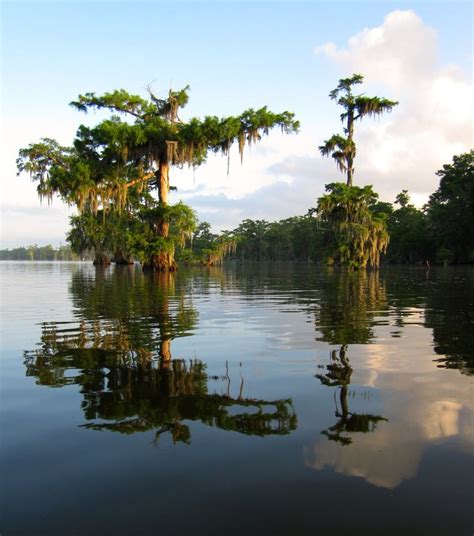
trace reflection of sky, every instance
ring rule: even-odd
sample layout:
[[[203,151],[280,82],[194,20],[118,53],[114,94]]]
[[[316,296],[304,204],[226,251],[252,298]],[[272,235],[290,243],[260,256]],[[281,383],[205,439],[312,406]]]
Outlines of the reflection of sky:
[[[420,297],[418,307],[396,307],[386,305],[388,309],[371,311],[368,302],[366,318],[361,317],[359,326],[371,328],[373,337],[368,344],[349,344],[348,355],[353,370],[349,390],[349,410],[358,413],[374,413],[388,420],[378,422],[373,433],[351,433],[352,444],[344,446],[321,435],[304,449],[306,465],[318,470],[328,467],[343,475],[361,477],[373,485],[390,489],[397,487],[402,482],[416,477],[425,450],[431,445],[436,445],[453,438],[466,450],[472,451],[474,447],[472,380],[455,370],[439,369],[433,359],[440,358],[434,351],[432,330],[425,327],[425,311]],[[289,371],[307,374],[309,366],[314,372],[314,363],[325,365],[329,363],[329,347],[321,335],[310,311],[318,307],[318,298],[311,294],[293,295],[297,303],[291,303],[290,293],[271,293],[244,297],[236,295],[222,296],[219,291],[211,297],[207,297],[206,307],[200,310],[200,324],[196,334],[196,345],[201,337],[215,337],[216,346],[227,356],[229,346],[241,348],[243,358],[257,355],[263,369],[247,364],[248,387],[265,372],[266,379],[282,371],[286,378]],[[319,395],[332,399],[334,390],[320,386]],[[227,337],[223,346],[221,336],[224,332]],[[207,359],[212,356],[208,348]],[[294,396],[290,389],[287,396]]]
[[[469,377],[461,376],[457,370],[437,369],[429,350],[432,343],[432,331],[413,326],[404,327],[403,338],[389,340],[371,345],[349,347],[348,353],[353,369],[351,389],[355,389],[357,385],[371,389],[376,389],[382,399],[382,407],[379,412],[387,421],[378,423],[374,431],[369,433],[351,433],[352,444],[345,446],[322,437],[304,449],[305,464],[318,470],[331,466],[336,472],[349,476],[361,477],[373,485],[391,489],[416,476],[425,449],[431,444],[435,445],[454,437],[463,449],[473,452],[474,446],[474,403],[472,395],[472,381]],[[349,400],[350,411],[354,402]]]
[[[453,439],[464,449],[472,452],[474,445],[472,379],[456,370],[439,369],[433,360],[438,357],[433,348],[433,331],[423,326],[424,312],[422,307],[406,307],[396,310],[390,306],[380,311],[371,311],[367,302],[366,315],[356,319],[357,326],[368,326],[374,335],[369,344],[349,344],[347,354],[353,371],[349,388],[349,412],[379,415],[388,420],[378,422],[373,433],[349,433],[353,443],[344,447],[319,435],[319,431],[335,422],[333,400],[334,389],[320,385],[314,375],[324,371],[316,367],[329,364],[329,346],[320,336],[314,314],[319,306],[317,283],[309,289],[297,285],[278,286],[270,280],[251,282],[232,273],[216,271],[205,286],[202,272],[184,283],[192,286],[192,292],[186,292],[185,308],[193,306],[199,313],[190,329],[192,337],[175,336],[172,346],[172,358],[201,359],[207,364],[207,374],[222,376],[228,363],[232,383],[230,389],[231,395],[238,397],[241,376],[245,379],[244,395],[248,397],[272,399],[293,397],[300,428],[311,427],[310,439],[305,439],[305,464],[317,470],[328,467],[343,475],[361,477],[377,487],[392,488],[416,476],[426,448]],[[96,273],[91,265],[37,264],[27,265],[6,263],[1,266],[10,283],[4,287],[4,295],[9,305],[9,313],[4,313],[4,348],[20,338],[23,348],[33,348],[39,339],[40,321],[78,321],[78,311],[71,311],[70,281],[72,273],[79,270],[91,277]],[[180,294],[177,281],[176,294],[169,299],[169,313],[175,317]],[[41,299],[46,288],[49,300],[46,306]],[[146,319],[152,329],[158,330],[155,320]],[[103,319],[103,327],[107,326],[111,319]],[[220,393],[218,382],[211,385]],[[141,277],[139,268],[135,277]]]

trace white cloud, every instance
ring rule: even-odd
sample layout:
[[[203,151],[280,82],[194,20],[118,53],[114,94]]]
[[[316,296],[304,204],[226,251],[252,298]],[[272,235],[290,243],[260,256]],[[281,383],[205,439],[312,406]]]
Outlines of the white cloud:
[[[343,69],[344,73],[359,72],[365,76],[365,85],[369,88],[375,88],[377,93],[399,101],[399,105],[382,123],[366,121],[358,125],[358,156],[356,164],[356,180],[374,183],[378,191],[390,198],[403,188],[407,188],[421,199],[436,189],[439,180],[434,173],[445,163],[451,161],[452,155],[470,150],[473,141],[472,82],[455,66],[439,67],[437,59],[437,33],[412,11],[393,11],[386,16],[382,25],[372,28],[367,28],[350,38],[346,48],[341,48],[332,42],[316,47],[315,52],[323,55]]]
[[[398,100],[399,104],[392,113],[375,120],[367,119],[357,125],[356,138],[358,149],[355,184],[372,184],[384,200],[392,201],[402,189],[409,189],[413,202],[421,207],[436,188],[439,180],[435,173],[456,154],[469,150],[472,145],[472,85],[457,66],[438,66],[437,33],[412,11],[393,11],[387,15],[380,26],[364,29],[349,39],[346,47],[340,47],[331,42],[315,48],[315,52],[341,68],[341,77],[356,72],[364,74],[365,80],[361,90]],[[231,228],[244,218],[277,219],[303,213],[316,203],[316,198],[323,192],[325,183],[343,179],[332,161],[320,158],[316,146],[341,128],[337,111],[334,107],[334,131],[327,125],[309,126],[304,124],[299,136],[271,137],[260,144],[241,169],[235,157],[231,166],[231,174],[227,180],[215,172],[217,163],[212,163],[196,173],[196,184],[188,186],[182,198],[197,208],[201,218],[210,221],[216,229]],[[333,106],[329,101],[324,105]]]
[[[451,160],[453,155],[468,151],[473,145],[472,82],[456,65],[440,66],[438,60],[437,33],[413,12],[397,10],[388,14],[380,26],[364,29],[350,37],[346,46],[328,42],[314,49],[322,62],[326,60],[340,69],[341,77],[358,71],[366,77],[361,90],[396,100],[400,103],[392,113],[375,120],[367,119],[357,125],[356,135],[357,151],[355,184],[372,184],[384,200],[392,201],[403,188],[409,190],[415,203],[421,206],[438,186],[438,178],[434,173]],[[332,161],[319,156],[317,146],[333,133],[341,130],[338,108],[328,99],[308,102],[298,102],[302,127],[300,134],[288,136],[274,132],[245,154],[243,166],[236,150],[232,152],[228,176],[226,158],[212,155],[207,163],[194,173],[191,169],[173,170],[171,182],[179,188],[173,199],[183,199],[197,209],[200,218],[210,221],[216,230],[235,227],[244,218],[263,218],[272,220],[305,213],[308,208],[314,206],[326,183],[344,179]],[[78,122],[77,114],[72,111],[59,117],[47,116],[39,111],[34,118],[13,116],[5,123],[1,177],[2,203],[32,207],[38,206],[35,188],[26,176],[15,179],[15,160],[19,148],[42,136],[57,138],[63,143],[70,143]],[[40,226],[22,216],[10,214],[9,219],[3,218],[3,236],[13,241],[14,235],[29,243],[39,232]],[[56,235],[64,237],[67,227],[67,211],[59,202],[54,204],[63,212],[61,217],[45,208],[40,219],[45,227],[48,216],[50,220],[48,229],[55,229]],[[304,111],[310,106],[318,118],[317,124],[307,120]],[[321,80],[320,85],[327,85],[327,93],[337,84],[337,80]],[[92,114],[79,120],[92,123],[98,119]],[[328,124],[327,119],[329,110],[333,113],[333,122]],[[295,79],[295,93],[298,94],[299,81]]]

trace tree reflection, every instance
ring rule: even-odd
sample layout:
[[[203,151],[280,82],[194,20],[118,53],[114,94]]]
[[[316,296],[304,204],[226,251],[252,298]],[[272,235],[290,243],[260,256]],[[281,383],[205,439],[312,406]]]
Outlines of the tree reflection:
[[[106,388],[88,392],[85,396],[83,409],[88,420],[99,419],[113,422],[90,423],[84,426],[97,430],[111,430],[123,433],[130,433],[152,429],[156,430],[156,442],[163,433],[171,433],[174,442],[182,442],[189,443],[191,438],[189,427],[181,421],[199,421],[207,425],[244,434],[262,436],[287,433],[296,428],[296,418],[291,405],[291,400],[268,401],[241,397],[233,398],[228,394],[208,393],[208,385],[211,381],[226,380],[226,376],[209,378],[205,370],[205,365],[199,361],[192,361],[188,364],[182,360],[174,360],[167,366],[158,367],[118,368],[108,371]]]
[[[165,360],[171,360],[170,344],[173,339],[191,334],[197,321],[198,313],[192,304],[187,279],[172,273],[158,273],[142,275],[133,267],[120,267],[110,272],[98,270],[94,279],[81,272],[73,274],[70,290],[76,313],[87,324],[85,328],[89,336],[94,332],[93,348],[102,348],[130,353],[130,358],[151,359],[159,357]]]
[[[425,312],[425,325],[433,330],[434,351],[441,356],[436,360],[439,367],[457,369],[463,374],[474,375],[474,272],[466,271],[460,274],[437,269],[435,276],[436,284],[431,286],[430,291],[427,296],[427,306]]]
[[[357,272],[341,269],[328,268],[326,276],[321,280],[321,290],[315,314],[316,329],[320,332],[318,340],[333,344],[367,344],[374,338],[373,327],[376,316],[387,316],[388,304],[384,281],[380,279],[379,271],[363,271]]]
[[[83,427],[96,430],[108,430],[126,434],[155,429],[155,443],[164,434],[170,434],[174,442],[190,443],[191,433],[187,421],[197,421],[210,426],[249,435],[263,436],[289,433],[297,427],[297,419],[290,399],[264,400],[244,396],[244,381],[242,376],[238,396],[231,396],[229,371],[220,376],[208,376],[205,364],[198,360],[172,359],[171,342],[174,338],[187,335],[194,329],[197,317],[185,279],[179,281],[173,273],[137,274],[136,270],[123,268],[110,273],[97,271],[96,278],[89,278],[80,272],[73,274],[70,290],[76,314],[80,319],[77,323],[43,323],[40,348],[25,353],[26,374],[36,378],[38,384],[53,387],[77,384],[83,397],[82,409],[88,422]]]
[[[331,350],[331,363],[326,367],[327,373],[315,375],[323,385],[330,387],[339,387],[339,404],[335,395],[335,401],[336,409],[335,414],[338,420],[335,424],[322,432],[328,439],[336,441],[344,445],[348,445],[352,443],[351,433],[357,432],[361,432],[365,433],[374,431],[377,423],[386,419],[378,415],[354,413],[349,410],[348,395],[353,370],[347,356],[347,345],[342,345],[339,350]]]
[[[352,443],[352,434],[356,432],[366,433],[374,431],[377,423],[386,419],[378,415],[350,412],[348,398],[353,370],[348,357],[349,344],[367,344],[374,338],[373,327],[376,316],[385,316],[388,308],[388,302],[384,283],[380,279],[379,272],[354,272],[343,270],[329,270],[319,302],[319,307],[315,310],[316,329],[322,334],[318,339],[332,345],[338,345],[339,349],[330,350],[330,362],[326,367],[326,373],[315,375],[324,386],[337,388],[334,395],[337,423],[321,432],[330,439],[346,446]]]

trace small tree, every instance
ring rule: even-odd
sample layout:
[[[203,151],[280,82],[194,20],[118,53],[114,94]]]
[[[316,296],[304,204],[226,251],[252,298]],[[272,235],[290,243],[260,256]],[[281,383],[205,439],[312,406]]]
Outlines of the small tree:
[[[323,145],[319,146],[320,153],[324,156],[331,156],[335,161],[340,171],[346,173],[347,177],[347,186],[352,186],[354,171],[354,161],[356,154],[356,145],[354,141],[354,130],[355,122],[366,116],[373,116],[380,115],[386,112],[390,112],[398,102],[378,97],[368,97],[363,94],[353,95],[352,90],[353,86],[362,83],[364,77],[359,74],[353,74],[351,77],[339,80],[338,86],[329,93],[330,98],[336,101],[338,105],[342,106],[345,110],[340,117],[344,126],[343,129],[345,136],[337,134],[325,141]]]
[[[378,267],[380,262],[380,255],[386,251],[389,240],[384,217],[371,212],[370,207],[377,200],[378,196],[373,190],[371,186],[361,188],[340,183],[331,183],[325,187],[329,193],[318,199],[318,212],[321,218],[330,224],[330,261],[348,265],[352,268]]]
[[[86,252],[90,251],[94,253],[94,257],[93,264],[97,266],[108,266],[111,262],[110,257],[110,253],[113,249],[113,243],[111,234],[112,228],[108,219],[105,221],[101,210],[97,214],[85,213],[70,217],[70,229],[67,235],[67,239],[72,249],[77,255],[81,256]]]
[[[342,183],[332,183],[326,186],[327,194],[318,200],[318,212],[321,218],[330,224],[329,238],[331,250],[328,261],[346,264],[353,268],[378,267],[381,253],[385,253],[389,239],[386,228],[385,215],[377,214],[370,210],[378,197],[370,185],[362,188],[352,186],[356,146],[353,138],[355,122],[365,116],[378,115],[391,110],[398,102],[378,97],[367,97],[363,94],[353,95],[352,86],[362,83],[363,75],[355,74],[351,77],[339,80],[338,86],[328,95],[346,110],[340,116],[343,123],[345,137],[338,134],[325,141],[319,149],[323,156],[333,156],[339,170],[347,175],[346,186]]]

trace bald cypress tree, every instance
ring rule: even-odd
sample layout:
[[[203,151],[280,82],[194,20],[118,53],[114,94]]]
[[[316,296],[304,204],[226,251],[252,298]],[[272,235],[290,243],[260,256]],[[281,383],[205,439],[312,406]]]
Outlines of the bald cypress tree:
[[[18,171],[28,171],[38,184],[38,194],[49,199],[56,193],[68,204],[77,205],[80,211],[122,210],[126,207],[130,191],[157,191],[159,203],[146,214],[150,232],[141,235],[138,241],[144,268],[159,270],[175,270],[174,257],[175,240],[170,235],[170,220],[176,217],[176,209],[169,206],[170,168],[188,166],[196,167],[202,164],[210,152],[228,154],[233,145],[237,144],[242,158],[245,146],[257,142],[273,128],[278,126],[286,133],[297,131],[298,123],[290,112],[274,114],[265,107],[258,110],[249,109],[238,116],[222,118],[208,116],[203,119],[193,118],[186,122],[182,121],[178,113],[188,102],[188,87],[178,91],[170,91],[165,99],[158,98],[150,90],[148,100],[121,90],[99,96],[92,93],[81,95],[71,105],[79,110],[106,109],[113,115],[92,128],[81,126],[71,147],[60,146],[55,140],[44,139],[21,150],[18,160]]]
[[[398,102],[378,97],[368,97],[362,94],[354,95],[352,89],[363,81],[363,75],[355,74],[348,78],[340,79],[338,86],[328,95],[345,109],[340,117],[343,124],[344,135],[335,134],[318,147],[323,156],[331,156],[335,161],[339,170],[346,174],[346,183],[333,183],[326,185],[327,194],[319,198],[317,211],[322,220],[328,223],[328,240],[329,244],[328,263],[336,262],[355,268],[378,267],[381,254],[386,252],[389,239],[384,215],[375,213],[371,209],[378,197],[370,185],[362,188],[353,186],[354,164],[356,153],[356,146],[354,140],[354,129],[356,121],[368,116],[375,116],[391,111]]]
[[[274,113],[264,107],[257,110],[249,109],[237,116],[193,118],[185,122],[179,116],[189,99],[189,86],[177,91],[170,90],[166,98],[159,98],[150,89],[147,99],[118,90],[98,96],[93,93],[81,95],[70,104],[78,110],[85,112],[94,109],[107,110],[112,114],[110,119],[103,120],[94,128],[80,127],[72,147],[61,147],[56,141],[47,139],[21,150],[18,165],[19,171],[28,171],[38,183],[38,194],[49,198],[57,192],[67,203],[77,204],[80,209],[96,211],[100,208],[120,211],[126,204],[130,188],[151,192],[157,191],[159,205],[147,211],[150,232],[140,237],[139,244],[143,267],[159,271],[175,270],[174,252],[175,240],[170,235],[170,219],[175,212],[169,204],[170,180],[170,168],[186,166],[197,167],[204,163],[209,153],[222,153],[228,156],[233,144],[237,145],[242,159],[245,147],[254,144],[276,127],[287,133],[298,131],[299,124],[291,112]]]
[[[336,134],[324,142],[319,148],[320,151],[323,156],[331,156],[335,161],[340,171],[346,173],[347,179],[346,186],[352,186],[354,171],[354,161],[356,154],[356,146],[354,140],[354,129],[356,121],[360,120],[367,116],[371,117],[381,115],[392,110],[398,103],[398,102],[379,97],[369,97],[363,94],[353,95],[353,86],[363,83],[363,76],[359,74],[353,74],[351,77],[340,79],[337,87],[329,93],[330,98],[336,101],[338,105],[342,106],[345,111],[340,116],[342,122],[344,135]]]

